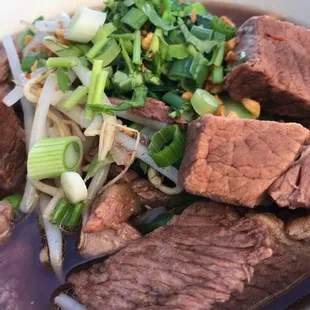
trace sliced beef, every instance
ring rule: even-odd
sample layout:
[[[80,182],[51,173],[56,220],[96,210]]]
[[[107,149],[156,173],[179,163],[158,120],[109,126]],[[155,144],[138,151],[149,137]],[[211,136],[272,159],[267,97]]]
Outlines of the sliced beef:
[[[288,207],[292,209],[301,208],[310,208],[310,193],[309,189],[310,185],[310,151],[309,140],[300,157],[288,171],[284,174],[271,186],[269,190],[269,194],[280,207]]]
[[[139,178],[139,177],[138,173],[131,169],[129,169],[122,178],[121,181],[123,183],[127,183],[131,184],[131,183]],[[122,172],[125,167],[124,166],[120,166],[116,164],[112,164],[109,171],[108,178],[110,180],[114,179],[116,177]]]
[[[104,231],[97,233],[91,233],[89,234],[85,233],[81,233],[78,248],[80,255],[87,257],[101,257],[105,255],[111,254],[116,252],[127,245],[131,242],[141,237],[140,233],[128,223],[121,223],[117,229],[105,229]]]
[[[226,83],[227,88],[230,94],[235,100],[239,101],[244,98],[250,98],[259,101],[265,110],[278,115],[303,118],[310,115],[310,90],[308,86],[310,79],[310,30],[287,22],[280,21],[275,18],[264,16],[250,18],[240,29],[238,33],[239,43],[236,48],[237,60],[241,54],[245,52],[247,57],[245,63],[239,64],[239,60],[232,64],[233,69],[227,78]]]
[[[169,310],[248,309],[259,300],[284,290],[292,283],[305,275],[309,269],[309,247],[296,241],[291,241],[285,236],[282,222],[268,215],[254,215],[242,217],[231,207],[213,202],[200,202],[190,207],[180,216],[174,217],[168,226],[162,227],[142,239],[136,241],[102,263],[97,263],[87,269],[72,274],[68,279],[79,299],[90,310],[98,309],[123,310],[154,310],[165,309]]]
[[[1,138],[0,145],[0,197],[16,191],[22,186],[26,173],[26,154],[25,145],[24,130],[20,127],[20,123],[13,110],[4,105],[2,102],[3,97],[9,92],[10,88],[6,85],[0,85],[0,134]]]
[[[14,216],[14,212],[13,208],[9,205],[4,203],[0,203],[0,243],[7,239],[11,232],[13,216]]]
[[[155,188],[148,180],[140,178],[132,183],[131,187],[133,191],[136,195],[142,205],[146,205],[150,207],[155,208],[165,206],[173,199],[175,199],[175,196],[168,195]]]
[[[298,124],[289,124],[251,120],[232,119],[207,115],[191,123],[188,130],[186,151],[180,170],[179,183],[187,192],[197,195],[205,196],[214,200],[252,208],[262,203],[268,189],[283,173],[287,171],[301,151],[303,145],[309,136],[309,131]]]
[[[99,198],[96,205],[94,206],[94,210],[91,214],[87,223],[83,228],[83,233],[94,233],[103,232],[106,228],[118,229],[120,224],[125,222],[140,208],[140,204],[138,200],[128,184],[114,184],[106,190],[104,192]]]
[[[310,215],[298,218],[292,220],[287,224],[286,229],[287,234],[291,239],[298,240],[310,240]]]
[[[153,98],[147,98],[144,106],[140,108],[135,108],[130,110],[130,112],[139,116],[159,121],[165,123],[179,123],[183,124],[187,122],[183,119],[173,119],[169,117],[169,115],[172,111],[170,107],[165,104],[164,102],[157,100]],[[116,98],[109,98],[112,104],[118,105],[125,101],[124,100]]]

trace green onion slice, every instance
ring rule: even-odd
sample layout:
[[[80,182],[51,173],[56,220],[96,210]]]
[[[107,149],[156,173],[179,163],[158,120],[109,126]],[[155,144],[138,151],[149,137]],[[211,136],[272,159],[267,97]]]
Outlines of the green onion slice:
[[[190,101],[193,107],[197,114],[201,116],[207,114],[215,114],[219,107],[219,104],[214,96],[208,92],[202,89],[197,89],[192,97]]]
[[[22,200],[22,195],[20,194],[15,194],[4,198],[2,201],[3,202],[9,204],[15,211],[19,209],[20,204]]]
[[[150,155],[157,165],[159,167],[166,167],[172,165],[178,161],[178,160],[182,159],[184,151],[185,140],[184,136],[177,125],[171,125],[162,129],[154,134],[151,140],[151,142],[148,148],[149,155]]]
[[[69,171],[76,171],[80,166],[83,155],[83,147],[81,139],[75,136],[68,136],[70,137],[56,138],[48,138],[40,141],[34,145],[29,154],[27,167],[29,179],[38,180],[49,178],[54,178],[59,176],[63,173]]]

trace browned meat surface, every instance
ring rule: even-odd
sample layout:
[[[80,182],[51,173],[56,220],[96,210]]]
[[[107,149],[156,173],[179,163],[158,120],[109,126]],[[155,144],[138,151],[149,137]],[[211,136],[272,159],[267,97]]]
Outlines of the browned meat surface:
[[[159,190],[154,187],[148,180],[144,179],[139,179],[133,182],[131,187],[133,191],[136,195],[139,200],[142,204],[143,205],[147,205],[153,208],[155,208],[165,206],[173,199],[176,197],[165,194]]]
[[[127,223],[121,223],[117,229],[105,229],[104,231],[97,233],[91,233],[89,234],[85,233],[81,233],[78,248],[80,254],[85,257],[101,257],[105,255],[111,254],[116,252],[134,240],[141,237],[140,233],[130,225]]]
[[[134,181],[139,178],[139,177],[138,173],[131,169],[129,169],[122,178],[120,182],[131,183]],[[124,166],[120,166],[116,164],[112,164],[110,170],[109,169],[108,179],[111,180],[118,176],[123,170],[124,168]]]
[[[25,178],[26,172],[26,155],[24,134],[24,130],[20,127],[20,123],[13,110],[13,109],[6,107],[2,102],[3,97],[9,92],[9,86],[5,85],[0,85],[0,134],[1,138],[0,147],[0,196],[4,196],[17,190],[22,184]]]
[[[201,202],[196,204],[184,211],[182,215],[174,218],[167,226],[158,229],[144,238],[136,241],[102,263],[98,263],[82,271],[72,274],[69,278],[78,297],[89,310],[97,309],[124,310],[154,310],[165,309],[169,310],[248,309],[259,300],[281,291],[308,272],[310,262],[308,256],[309,248],[301,243],[288,240],[284,234],[282,222],[267,215],[254,215],[242,218],[232,207],[212,202]]]
[[[108,228],[117,229],[121,223],[125,222],[140,208],[140,204],[128,184],[114,184],[106,190],[104,192],[99,198],[96,205],[94,206],[94,210],[91,214],[88,221],[84,227],[83,230],[84,233],[96,233],[101,232]]]
[[[168,116],[172,111],[170,107],[165,104],[164,102],[157,100],[153,98],[147,98],[147,99],[144,106],[140,108],[135,108],[130,110],[133,114],[137,114],[139,116],[159,121],[166,123],[187,123],[182,119],[172,119]],[[118,105],[121,104],[124,100],[116,98],[109,98],[112,104]]]
[[[310,45],[310,30],[287,22],[283,22],[273,18],[264,16],[250,18],[240,29],[238,33],[240,43],[236,46],[237,60],[242,52],[246,52],[247,57],[245,62],[239,66],[237,63],[231,65],[236,66],[228,76],[226,82],[227,88],[230,94],[235,100],[239,101],[244,98],[250,98],[261,102],[264,109],[278,115],[303,118],[310,115],[310,91],[308,86],[310,77],[310,57],[309,53]]]
[[[298,124],[289,124],[251,120],[243,120],[212,116],[208,115],[200,118],[189,125],[185,155],[180,170],[179,184],[190,193],[207,197],[213,200],[250,207],[263,203],[267,189],[294,163],[309,135],[309,131]]]
[[[9,76],[9,65],[6,53],[4,49],[2,43],[0,46],[0,84],[4,83],[8,80]]]
[[[12,226],[12,222],[14,214],[14,211],[12,207],[11,206],[4,203],[0,203],[0,243],[4,241],[10,235]]]
[[[283,175],[273,184],[269,190],[269,194],[280,207],[288,207],[293,209],[298,208],[310,208],[310,190],[309,192],[310,184],[310,147],[307,145],[301,155],[301,156],[287,172]],[[309,141],[306,143],[309,144]]]

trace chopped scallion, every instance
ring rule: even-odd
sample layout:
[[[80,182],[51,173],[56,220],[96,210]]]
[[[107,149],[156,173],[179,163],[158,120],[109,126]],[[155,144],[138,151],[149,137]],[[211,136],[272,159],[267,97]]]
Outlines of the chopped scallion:
[[[168,50],[168,59],[174,58],[177,59],[181,60],[186,58],[191,55],[190,54],[187,47],[183,44],[171,44],[173,45],[169,45]]]
[[[81,220],[81,216],[85,206],[85,203],[83,202],[78,202],[80,203],[76,203],[73,208],[73,211],[69,219],[66,223],[65,226],[71,228],[76,228],[79,224]]]
[[[94,45],[89,51],[86,55],[87,58],[93,60],[105,46],[108,43],[109,39],[107,38],[102,38],[101,40],[97,41]]]
[[[68,212],[69,209],[72,208],[72,204],[66,199],[62,198],[57,204],[53,212],[50,217],[50,222],[54,225],[58,227],[61,225]]]
[[[167,104],[171,106],[176,109],[180,109],[184,106],[183,105],[187,103],[188,102],[181,97],[175,93],[173,92],[167,92],[162,98],[163,101]]]
[[[105,88],[108,76],[108,72],[103,70],[99,73],[99,75],[97,81],[94,97],[93,102],[93,104],[98,104],[98,105],[102,104],[103,100],[103,95]]]
[[[122,19],[121,22],[122,22],[127,25],[136,30],[139,30],[145,23],[148,19],[148,17],[140,10],[134,7],[132,7]]]
[[[104,48],[101,54],[96,57],[97,60],[102,60],[102,63],[103,67],[109,66],[117,57],[120,54],[121,50],[120,46],[119,46],[115,40],[116,39],[110,39]]]
[[[20,194],[15,194],[4,198],[2,201],[3,202],[9,204],[16,212],[19,208],[20,204],[22,200],[22,195]]]
[[[134,70],[132,62],[129,56],[125,46],[124,43],[123,39],[120,39],[121,53],[125,62],[127,68],[130,74],[133,74]]]
[[[184,147],[185,143],[185,139],[183,134],[177,125],[171,125],[166,127],[155,133],[152,137],[148,150],[149,154],[156,163],[158,167],[167,167],[174,164],[183,157]]]
[[[93,43],[95,44],[99,41],[110,36],[111,34],[117,30],[117,29],[112,22],[106,24],[101,27],[100,27],[95,36],[92,40]]]
[[[79,86],[66,100],[64,104],[63,103],[63,108],[69,111],[70,111],[76,106],[87,96],[89,88],[85,86]]]
[[[51,57],[47,60],[46,65],[47,67],[56,68],[71,68],[77,65],[78,63],[78,59],[75,57]]]
[[[140,65],[142,64],[141,55],[141,33],[138,29],[135,33],[134,47],[133,52],[133,60],[132,60],[135,65]]]
[[[201,116],[207,114],[215,114],[219,107],[219,103],[218,102],[214,96],[208,92],[202,89],[197,89],[192,97],[190,101],[193,107],[197,114]]]
[[[224,70],[223,66],[214,66],[212,73],[212,80],[213,84],[221,84],[224,80]]]
[[[80,166],[83,155],[83,146],[80,138],[73,136],[58,138],[50,138],[41,140],[37,143],[34,146],[29,153],[27,167],[29,178],[35,180],[58,177],[63,173],[67,171],[76,171]]]

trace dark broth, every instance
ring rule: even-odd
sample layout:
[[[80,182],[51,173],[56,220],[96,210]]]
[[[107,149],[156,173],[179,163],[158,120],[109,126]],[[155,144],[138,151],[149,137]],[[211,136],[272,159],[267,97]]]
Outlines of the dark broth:
[[[50,309],[49,301],[52,293],[61,283],[56,278],[51,270],[44,267],[39,260],[39,254],[42,247],[36,215],[32,215],[17,224],[9,241],[0,246],[0,286],[13,281],[17,282],[16,287],[16,297],[18,300],[19,309],[28,310],[37,310]],[[252,10],[237,6],[216,4],[208,4],[209,11],[219,16],[224,15],[229,17],[239,26],[249,18],[255,15],[261,15],[262,11]],[[280,298],[274,303],[263,308],[266,310],[281,310],[286,308],[294,301],[310,292],[310,280],[307,280],[301,285]],[[86,261],[78,255],[75,245],[76,241],[76,237],[66,237],[65,248],[65,264],[64,269],[65,273],[80,264]]]

